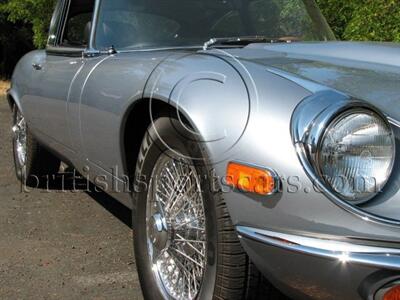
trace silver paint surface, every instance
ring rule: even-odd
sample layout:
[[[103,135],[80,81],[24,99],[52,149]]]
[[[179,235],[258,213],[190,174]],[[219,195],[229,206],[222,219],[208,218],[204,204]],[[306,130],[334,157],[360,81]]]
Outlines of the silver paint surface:
[[[10,94],[23,113],[29,126],[40,141],[70,161],[80,170],[88,164],[92,175],[111,174],[116,167],[124,174],[126,170],[122,139],[126,117],[132,107],[141,100],[156,99],[178,108],[203,139],[205,148],[210,157],[217,176],[223,178],[228,161],[236,160],[271,168],[284,178],[282,193],[267,197],[245,194],[230,191],[224,195],[233,224],[298,235],[315,236],[333,236],[337,239],[356,239],[361,244],[366,240],[379,244],[391,243],[397,246],[400,241],[400,227],[363,218],[338,206],[322,193],[303,188],[314,186],[298,158],[292,139],[290,126],[294,110],[305,98],[333,96],[357,99],[377,108],[391,119],[398,143],[400,114],[400,46],[393,44],[326,42],[327,43],[254,44],[241,49],[219,50],[187,50],[135,51],[91,58],[69,58],[51,55],[43,51],[32,52],[22,59],[14,72]],[[329,286],[329,276],[315,276],[328,271],[340,278],[340,290],[326,290],[327,299],[355,299],[358,284],[374,271],[367,267],[355,268],[349,265],[334,269],[336,262],[308,258],[253,241],[244,241],[244,245],[250,256],[264,273],[287,290],[317,298],[312,292],[298,288],[308,284],[324,287]],[[376,215],[385,215],[389,209],[398,216],[400,211],[400,186],[399,161],[397,157],[394,172],[384,192],[365,209]],[[297,193],[288,192],[288,177],[297,179],[303,186]],[[285,271],[288,263],[276,264],[287,257],[292,269],[299,271],[302,277],[294,277]],[[129,194],[115,193],[114,197],[131,207]],[[31,66],[39,62],[43,69],[37,70]],[[128,128],[130,134],[135,135],[135,128]],[[301,269],[313,265],[313,271]]]

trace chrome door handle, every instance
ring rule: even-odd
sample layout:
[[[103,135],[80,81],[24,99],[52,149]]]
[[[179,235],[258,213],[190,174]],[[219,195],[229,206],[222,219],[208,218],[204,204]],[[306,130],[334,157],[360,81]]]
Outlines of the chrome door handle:
[[[42,70],[42,66],[41,65],[37,63],[33,63],[32,66],[35,70]]]

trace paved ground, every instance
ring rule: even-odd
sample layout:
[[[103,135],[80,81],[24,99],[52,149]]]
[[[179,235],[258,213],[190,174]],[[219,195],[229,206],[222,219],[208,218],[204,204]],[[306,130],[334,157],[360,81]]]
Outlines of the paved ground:
[[[10,83],[7,81],[0,80],[0,98],[1,96],[1,95],[5,94],[6,91],[9,87]]]
[[[130,211],[105,194],[61,192],[55,189],[50,192],[39,190],[34,190],[28,193],[22,193],[20,185],[14,175],[10,142],[10,113],[4,97],[0,97],[0,299],[142,299],[135,266],[130,225]]]

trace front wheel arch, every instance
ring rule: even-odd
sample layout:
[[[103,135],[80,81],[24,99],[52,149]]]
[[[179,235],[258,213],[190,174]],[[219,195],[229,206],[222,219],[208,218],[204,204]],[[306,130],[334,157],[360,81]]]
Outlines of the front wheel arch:
[[[162,116],[173,117],[178,114],[184,123],[191,128],[195,128],[186,113],[177,108],[172,104],[157,98],[143,98],[137,100],[127,109],[122,121],[120,133],[121,133],[121,155],[123,164],[124,172],[132,179],[135,173],[135,168],[143,139],[152,121]],[[150,113],[150,102],[152,107]],[[152,118],[149,116],[152,112]]]

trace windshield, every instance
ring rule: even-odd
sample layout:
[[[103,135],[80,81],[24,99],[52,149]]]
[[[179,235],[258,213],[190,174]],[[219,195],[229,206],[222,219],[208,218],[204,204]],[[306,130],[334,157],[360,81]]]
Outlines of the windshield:
[[[333,34],[319,10],[314,0],[112,0],[107,1],[101,1],[98,24],[96,30],[96,48],[103,49],[112,46],[119,50],[129,49],[159,47],[196,46],[202,45],[211,38],[250,36],[264,36],[273,39],[286,38],[292,40],[317,41],[334,39]]]

